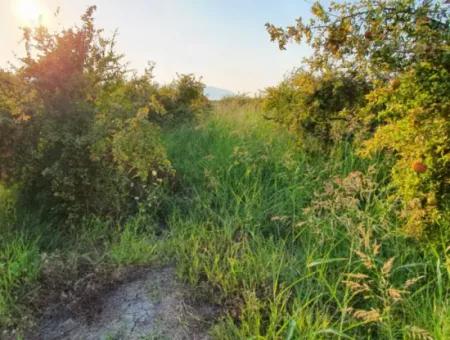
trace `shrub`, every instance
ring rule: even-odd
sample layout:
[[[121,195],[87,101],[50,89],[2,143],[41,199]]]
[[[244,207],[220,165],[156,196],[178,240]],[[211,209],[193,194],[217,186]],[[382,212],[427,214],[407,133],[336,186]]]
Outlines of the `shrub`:
[[[355,110],[364,102],[364,95],[368,90],[368,84],[354,75],[346,75],[329,71],[318,75],[310,71],[300,70],[295,72],[278,86],[266,89],[266,95],[264,99],[264,109],[268,118],[277,122],[296,133],[301,141],[312,139],[324,146],[330,145],[334,141],[350,137],[354,131]]]
[[[173,82],[168,85],[161,87],[155,97],[152,98],[152,103],[149,118],[153,121],[161,125],[172,126],[176,124],[194,121],[206,113],[210,107],[207,97],[203,94],[205,85],[192,74],[181,74]]]
[[[375,122],[378,127],[372,137],[366,141],[361,151],[364,156],[384,149],[392,151],[397,155],[397,160],[392,169],[392,180],[403,200],[404,206],[403,214],[406,219],[405,231],[411,236],[420,237],[427,231],[427,226],[434,225],[442,218],[445,211],[446,205],[450,198],[450,124],[449,120],[450,104],[450,89],[449,74],[447,69],[427,63],[421,63],[409,71],[402,74],[387,85],[378,87],[367,96],[368,100],[367,106],[362,109],[362,114],[369,124]]]
[[[204,84],[192,74],[188,74],[178,75],[176,79],[167,85],[161,86],[153,81],[153,73],[154,65],[151,63],[142,75],[133,74],[130,79],[123,78],[118,80],[111,86],[106,88],[96,102],[99,111],[103,113],[108,113],[110,119],[121,119],[130,117],[130,113],[134,113],[142,109],[148,110],[148,119],[153,123],[162,127],[168,127],[194,121],[208,112],[210,107],[208,99],[203,95]]]
[[[336,116],[351,124],[337,125],[345,132],[338,134],[338,139],[356,133],[358,145],[366,139],[361,154],[368,155],[383,150],[389,150],[395,154],[397,161],[392,169],[392,182],[403,202],[404,208],[402,214],[406,221],[404,229],[408,234],[419,238],[438,225],[443,218],[448,218],[449,176],[449,76],[449,17],[444,4],[438,1],[413,0],[376,2],[365,0],[341,3],[331,2],[327,10],[319,2],[315,2],[311,9],[313,16],[308,23],[299,18],[294,26],[283,28],[269,24],[265,25],[272,40],[278,42],[280,48],[284,49],[289,41],[306,42],[313,48],[314,54],[306,61],[315,74],[343,74],[345,78],[357,71],[359,77],[365,77],[365,83],[343,82],[351,86],[341,86],[339,78],[329,84],[327,79],[321,80],[317,92],[316,77],[308,75],[297,91],[291,80],[268,92],[267,108],[275,113],[275,118],[286,126],[297,128],[303,138],[305,129],[326,139],[331,129],[329,120]]]
[[[20,184],[21,201],[29,207],[42,207],[56,215],[71,219],[90,214],[113,217],[121,217],[137,206],[135,198],[148,194],[164,179],[170,177],[171,169],[160,141],[158,129],[147,117],[152,97],[159,89],[152,81],[151,68],[141,77],[135,76],[129,78],[119,55],[114,52],[114,39],[103,38],[102,31],[95,28],[93,16],[95,7],[90,7],[82,17],[82,25],[56,33],[50,33],[44,28],[29,29],[23,30],[27,53],[21,60],[23,65],[14,72],[0,72],[0,127],[2,131],[0,138],[0,148],[3,152],[0,166],[2,177],[10,183]],[[21,93],[29,93],[24,98]]]
[[[15,171],[19,164],[30,157],[30,145],[36,144],[37,136],[36,129],[31,128],[30,113],[34,110],[39,110],[41,106],[35,92],[29,86],[13,73],[2,70],[0,70],[0,129],[1,133],[0,138],[0,181],[6,182],[10,182]],[[22,138],[26,132],[28,138]]]

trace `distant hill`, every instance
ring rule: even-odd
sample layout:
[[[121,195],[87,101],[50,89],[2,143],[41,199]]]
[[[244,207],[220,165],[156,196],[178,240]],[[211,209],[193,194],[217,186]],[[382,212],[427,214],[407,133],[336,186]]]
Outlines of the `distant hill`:
[[[204,92],[205,95],[211,100],[219,100],[223,98],[224,97],[233,95],[235,94],[231,91],[224,89],[211,86],[206,86]]]

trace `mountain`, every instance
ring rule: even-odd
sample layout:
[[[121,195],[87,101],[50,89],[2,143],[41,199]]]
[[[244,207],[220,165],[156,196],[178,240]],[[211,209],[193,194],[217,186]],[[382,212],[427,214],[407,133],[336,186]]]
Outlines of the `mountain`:
[[[224,97],[233,95],[235,94],[231,91],[224,89],[211,86],[206,86],[204,90],[204,94],[211,100],[219,100],[223,98]]]

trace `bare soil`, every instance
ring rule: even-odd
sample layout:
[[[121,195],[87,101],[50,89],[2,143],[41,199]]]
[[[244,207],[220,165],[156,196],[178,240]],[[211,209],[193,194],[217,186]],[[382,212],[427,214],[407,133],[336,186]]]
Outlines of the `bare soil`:
[[[125,280],[96,296],[84,300],[82,306],[73,307],[69,304],[60,303],[46,307],[36,330],[25,339],[43,339],[47,340],[66,339],[94,340],[103,339],[209,339],[208,331],[213,321],[217,318],[219,310],[214,306],[198,300],[194,291],[189,287],[179,282],[172,267],[161,268],[141,271],[138,275],[134,275],[130,280]]]

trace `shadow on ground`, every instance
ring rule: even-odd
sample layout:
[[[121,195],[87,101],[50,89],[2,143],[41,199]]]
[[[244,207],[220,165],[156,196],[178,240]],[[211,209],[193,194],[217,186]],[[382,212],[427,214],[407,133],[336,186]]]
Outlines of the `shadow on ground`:
[[[86,313],[79,311],[75,313],[67,306],[61,305],[48,307],[42,318],[36,334],[31,335],[26,339],[43,339],[47,340],[66,339],[81,339],[85,340],[114,339],[208,339],[208,330],[218,314],[218,309],[214,306],[196,301],[192,289],[177,281],[173,267],[148,270],[141,273],[135,278],[127,282],[123,282],[99,298],[92,300],[92,304],[85,305]]]

